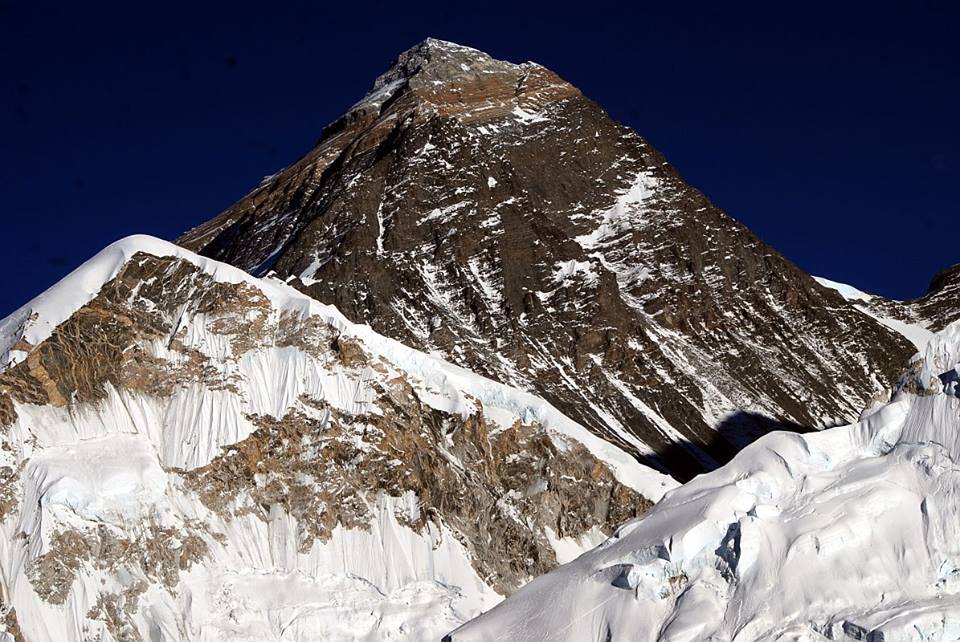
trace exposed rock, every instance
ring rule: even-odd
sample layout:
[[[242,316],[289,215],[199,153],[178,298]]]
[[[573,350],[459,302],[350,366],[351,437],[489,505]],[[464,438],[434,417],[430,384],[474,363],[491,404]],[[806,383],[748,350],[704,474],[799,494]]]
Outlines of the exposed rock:
[[[793,425],[820,427],[855,418],[869,399],[889,386],[912,350],[908,342],[820,285],[689,186],[655,149],[553,73],[534,63],[514,65],[450,43],[428,40],[401,55],[362,101],[326,129],[315,148],[220,215],[181,237],[181,245],[260,275],[270,270],[295,286],[382,333],[512,385],[533,390],[602,437],[684,478],[729,458],[741,444],[772,428]]]
[[[18,469],[5,465],[0,467],[0,523],[8,515],[16,511],[19,505],[19,495],[21,491],[19,484],[19,478],[22,468],[22,464]],[[3,446],[9,447],[5,441]]]
[[[5,606],[0,602],[0,610],[3,614],[3,620],[4,632],[10,636],[14,642],[26,642],[17,619],[15,608]]]
[[[184,473],[188,485],[209,508],[220,514],[254,514],[266,520],[275,504],[296,518],[301,529],[300,549],[306,553],[317,539],[325,542],[336,525],[363,529],[370,521],[372,499],[381,492],[396,497],[413,492],[418,502],[417,517],[399,516],[410,528],[422,529],[427,520],[440,520],[454,528],[470,551],[479,576],[490,579],[497,590],[507,594],[529,579],[556,566],[556,558],[544,530],[550,527],[558,537],[578,537],[597,527],[608,535],[618,524],[642,514],[653,504],[614,479],[605,465],[576,443],[561,454],[540,428],[516,422],[511,428],[491,433],[481,408],[466,418],[439,411],[422,404],[416,392],[402,376],[376,387],[377,414],[352,415],[330,410],[322,421],[294,412],[277,421],[269,417],[252,418],[261,427],[246,439],[230,447],[209,465]]]
[[[186,570],[203,559],[207,549],[205,541],[195,533],[177,531],[173,529],[149,526],[133,540],[120,537],[103,524],[89,531],[67,530],[55,533],[51,539],[50,550],[34,560],[28,570],[32,586],[41,597],[52,604],[63,604],[72,588],[75,577],[85,563],[93,568],[156,581],[171,589],[177,587],[180,570]]]
[[[927,291],[922,297],[901,301],[861,291],[848,285],[822,280],[829,287],[837,288],[848,300],[858,308],[893,328],[905,333],[915,344],[920,353],[924,352],[926,342],[935,333],[945,329],[950,324],[960,318],[960,265],[955,265],[940,272],[932,279]]]
[[[915,317],[923,320],[932,331],[939,331],[960,317],[960,263],[946,269],[935,275],[923,297],[905,302],[906,306],[911,309]]]
[[[102,621],[106,626],[107,630],[117,642],[142,642],[143,639],[131,618],[137,608],[140,596],[146,589],[146,584],[141,582],[133,585],[121,594],[101,593],[98,597],[97,603],[87,614],[88,619]]]
[[[5,428],[12,424],[16,419],[17,417],[13,402],[9,394],[4,391],[0,387],[0,428]]]

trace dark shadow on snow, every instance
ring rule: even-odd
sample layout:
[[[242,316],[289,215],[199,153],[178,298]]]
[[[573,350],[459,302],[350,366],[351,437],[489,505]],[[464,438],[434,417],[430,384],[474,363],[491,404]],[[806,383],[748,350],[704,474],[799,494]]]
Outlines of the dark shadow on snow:
[[[641,462],[658,469],[667,471],[680,482],[686,482],[698,475],[715,469],[729,462],[743,448],[766,434],[776,431],[785,431],[797,433],[814,432],[812,428],[796,422],[773,419],[762,414],[745,411],[739,411],[730,415],[715,429],[706,442],[696,443],[689,441],[671,443],[658,450],[656,457],[641,457]]]

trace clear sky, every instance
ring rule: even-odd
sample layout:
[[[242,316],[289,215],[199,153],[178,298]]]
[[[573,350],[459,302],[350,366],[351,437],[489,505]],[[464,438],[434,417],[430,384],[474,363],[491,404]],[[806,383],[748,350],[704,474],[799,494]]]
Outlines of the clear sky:
[[[935,272],[960,260],[957,226],[960,215],[960,3],[951,1],[863,2],[602,3],[384,2],[132,3],[110,4],[0,0],[0,219],[2,226],[0,316],[12,311],[113,240],[135,232],[170,238],[218,213],[266,176],[308,151],[325,125],[358,99],[399,52],[428,36],[456,41],[508,60],[541,62],[569,80],[660,149],[691,183],[809,272],[900,299],[920,295]]]

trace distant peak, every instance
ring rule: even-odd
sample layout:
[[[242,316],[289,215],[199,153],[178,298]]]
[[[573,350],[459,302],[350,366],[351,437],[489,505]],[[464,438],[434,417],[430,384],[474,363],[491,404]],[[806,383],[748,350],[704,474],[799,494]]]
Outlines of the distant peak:
[[[429,37],[401,53],[390,69],[395,68],[411,61],[417,62],[430,61],[437,59],[443,59],[447,61],[456,60],[468,63],[472,61],[494,61],[490,55],[480,50],[448,41]]]
[[[934,276],[928,287],[926,295],[928,296],[946,289],[950,286],[960,286],[960,264],[956,264],[943,270]]]

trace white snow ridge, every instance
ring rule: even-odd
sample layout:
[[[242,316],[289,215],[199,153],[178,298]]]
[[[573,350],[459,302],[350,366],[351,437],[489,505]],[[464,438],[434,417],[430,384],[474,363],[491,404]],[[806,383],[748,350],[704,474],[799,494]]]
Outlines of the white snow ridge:
[[[556,571],[532,581],[494,609],[452,633],[452,642],[469,642],[507,639],[517,641],[663,641],[846,640],[947,642],[960,639],[960,469],[960,408],[957,368],[960,357],[960,322],[935,335],[915,365],[916,377],[887,403],[869,412],[861,422],[812,434],[771,433],[745,448],[727,465],[671,492],[645,516],[624,526],[606,542]]]
[[[584,429],[543,400],[472,373],[380,335],[278,281],[262,279],[151,237],[135,236],[113,244],[0,324],[6,361],[0,369],[0,403],[12,398],[13,414],[0,406],[0,641],[59,642],[101,641],[434,640],[503,599],[490,577],[478,575],[476,547],[413,491],[377,492],[381,479],[364,480],[364,491],[352,493],[347,480],[311,472],[334,464],[347,474],[372,461],[388,472],[404,465],[382,450],[379,399],[391,399],[415,412],[437,412],[447,433],[436,455],[446,470],[474,476],[455,455],[455,422],[484,417],[485,443],[505,443],[525,425],[540,427],[558,458],[576,448],[588,453],[622,486],[656,501],[676,483]],[[139,313],[171,329],[134,340],[116,358],[142,386],[106,383],[95,401],[77,399],[81,385],[66,393],[39,354],[50,341],[65,341],[66,350],[107,349],[122,333],[75,345],[59,331],[69,323],[102,328]],[[271,447],[290,447],[307,465],[283,477],[255,464],[249,477],[229,459],[230,453],[264,459],[245,445],[258,428],[283,419],[309,427],[296,439],[284,436]],[[598,528],[573,537],[547,530],[542,543],[565,562],[604,538]],[[521,492],[512,489],[497,501],[508,523],[527,524],[520,502],[546,489],[542,478]],[[330,356],[330,338],[343,345],[355,342],[369,358],[354,366]],[[358,515],[356,523],[339,516],[313,536],[306,525],[330,509]],[[299,336],[316,327],[326,343],[280,340],[280,329],[292,322]],[[285,496],[304,492],[310,514],[296,516]],[[71,355],[78,381],[102,364]],[[219,317],[215,307],[232,292],[248,297]],[[216,490],[240,473],[248,489]],[[280,484],[278,500],[255,500],[251,492],[272,492]],[[519,449],[504,456],[512,466],[530,455]],[[259,342],[243,343],[258,328],[268,328]],[[45,392],[26,394],[30,381],[40,382]],[[124,276],[136,269],[153,271],[133,281]],[[123,304],[111,309],[105,299],[119,296]],[[167,279],[158,296],[147,291]],[[172,383],[183,367],[190,376]],[[212,291],[217,301],[198,305]],[[351,496],[363,505],[347,510]],[[173,314],[155,308],[169,303]]]

